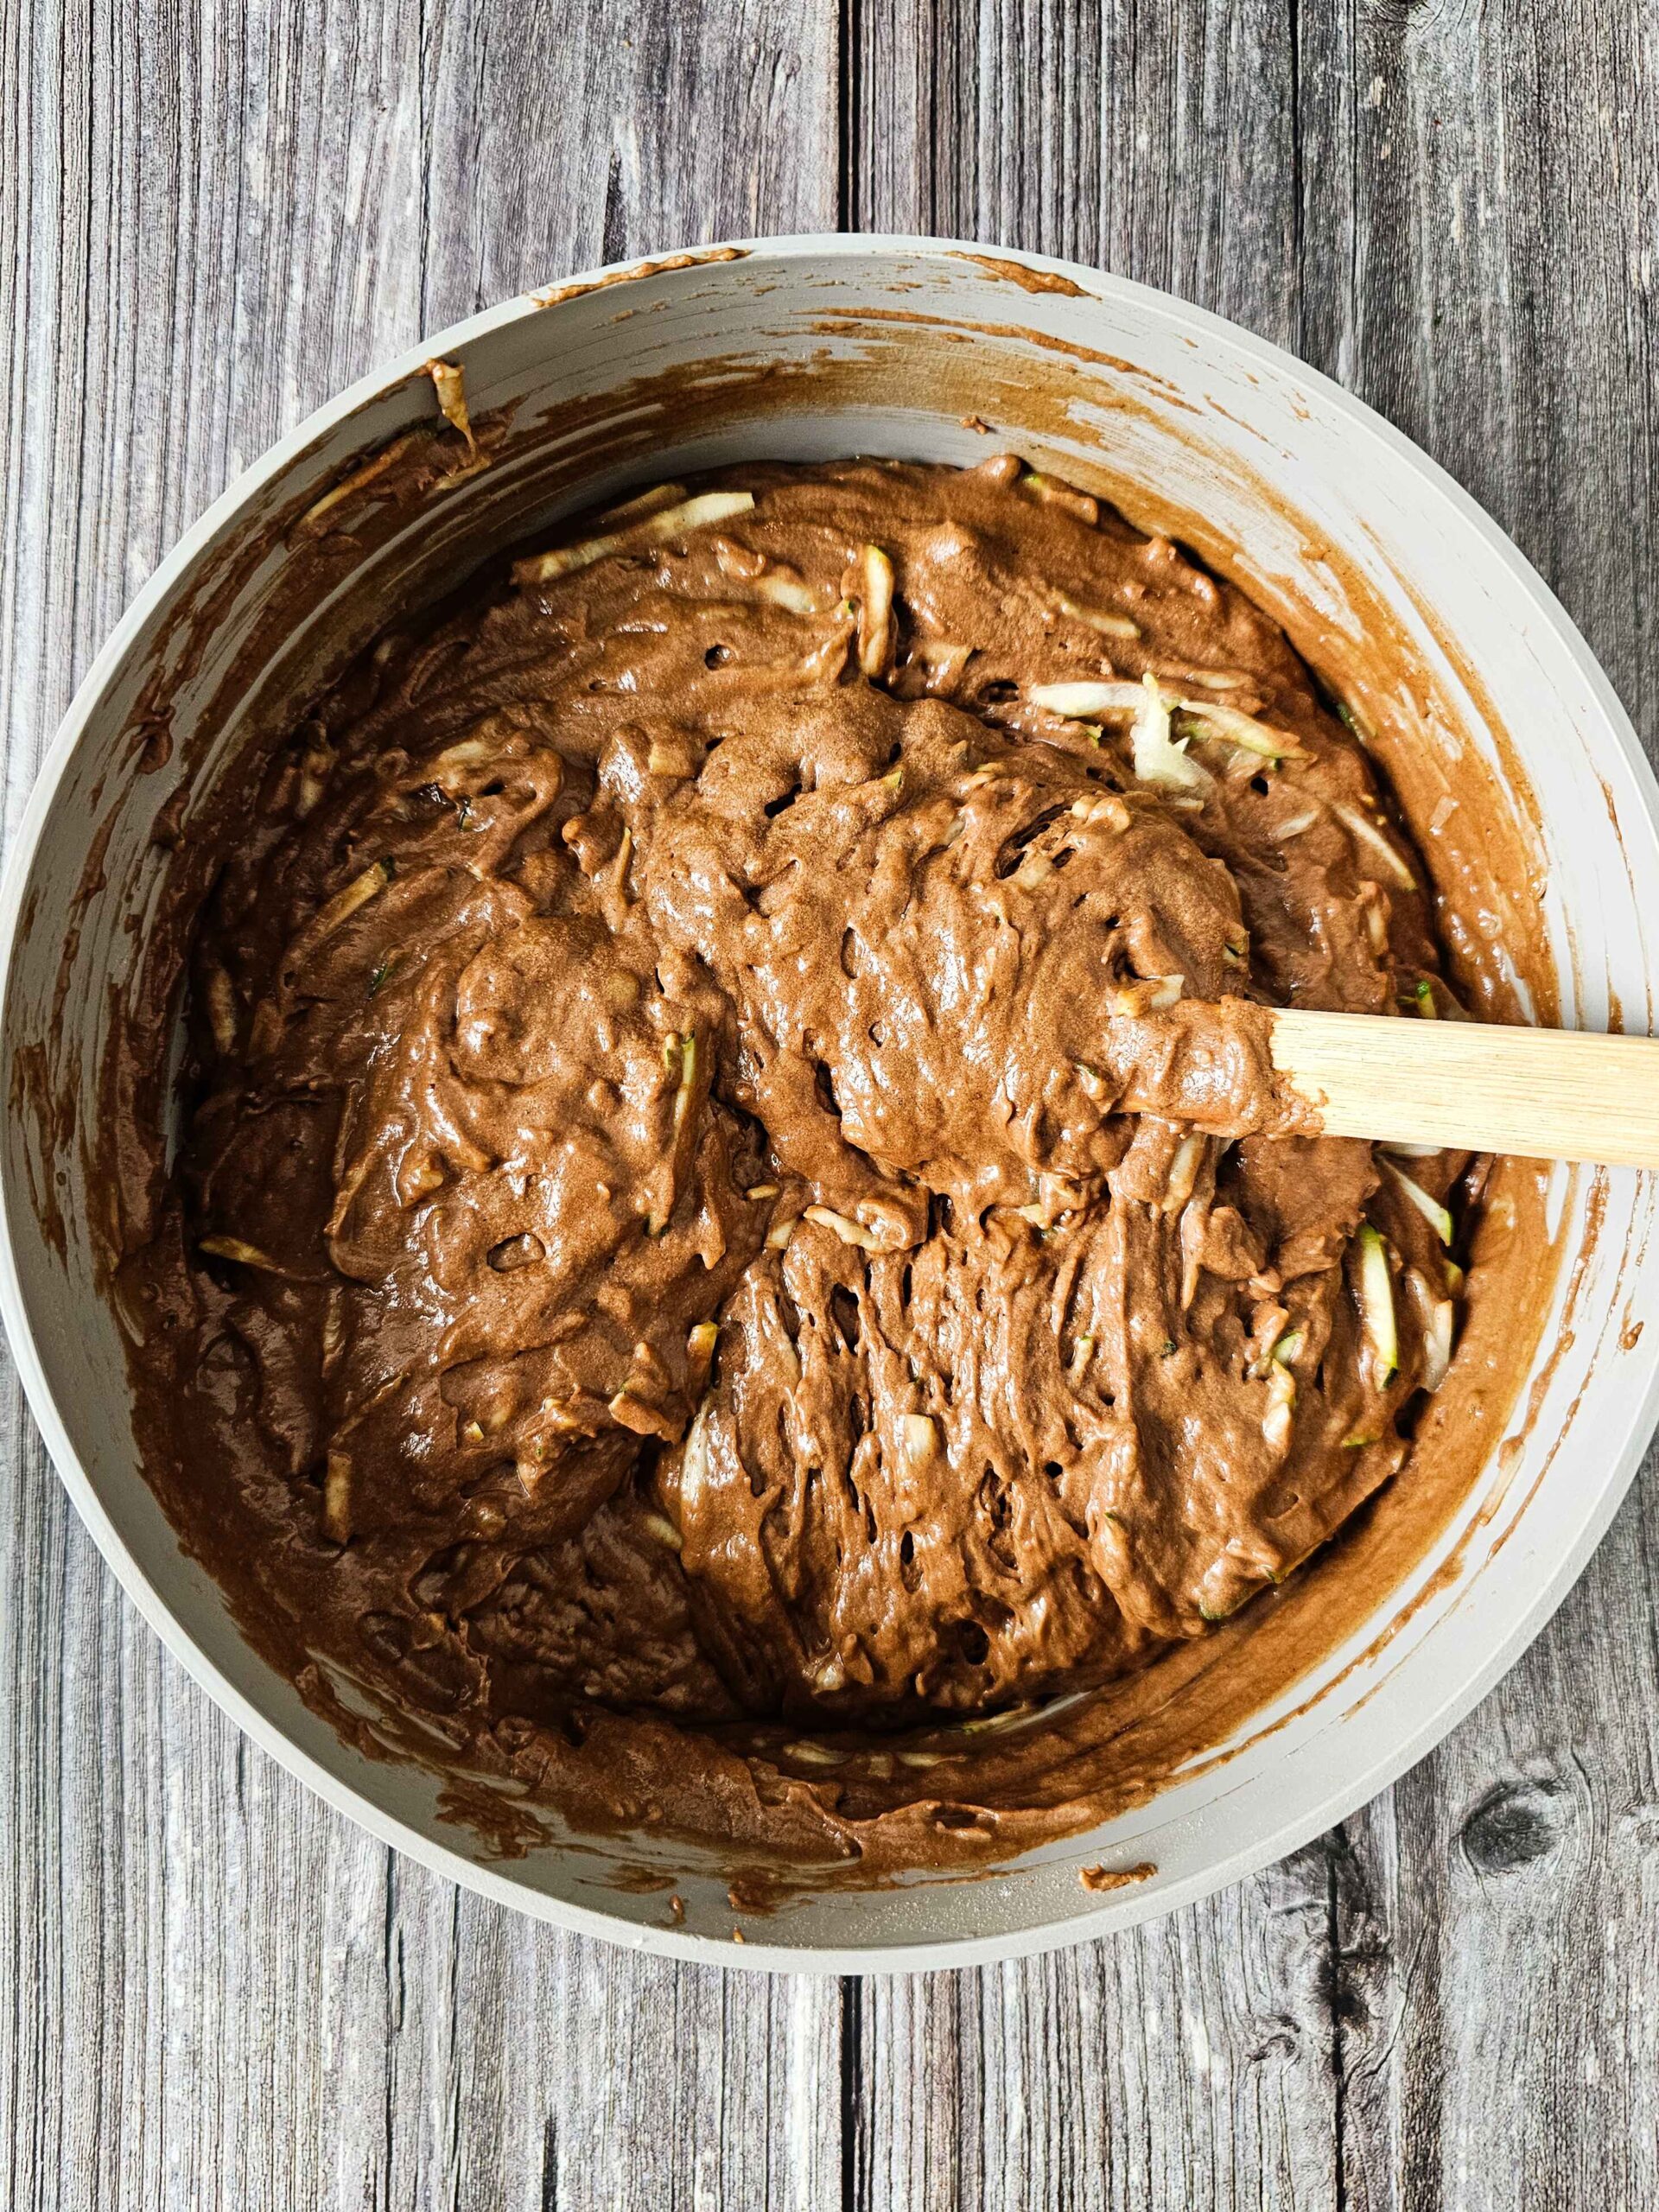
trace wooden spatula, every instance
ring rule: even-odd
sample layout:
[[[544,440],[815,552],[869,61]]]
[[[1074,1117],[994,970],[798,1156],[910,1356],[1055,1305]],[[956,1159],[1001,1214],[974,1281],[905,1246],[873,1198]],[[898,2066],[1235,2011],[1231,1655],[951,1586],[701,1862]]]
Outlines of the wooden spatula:
[[[1272,1052],[1277,1071],[1318,1114],[1325,1133],[1381,1141],[1613,1165],[1659,1166],[1659,1039],[1313,1011],[1278,1010],[1272,1016]]]

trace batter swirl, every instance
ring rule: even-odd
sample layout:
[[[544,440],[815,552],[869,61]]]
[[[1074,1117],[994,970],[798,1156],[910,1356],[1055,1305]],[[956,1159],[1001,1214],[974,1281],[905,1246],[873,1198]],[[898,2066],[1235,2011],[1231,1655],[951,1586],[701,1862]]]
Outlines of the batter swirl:
[[[469,1760],[591,1817],[641,1817],[790,1847],[860,1848],[860,1827],[935,1787],[904,1731],[991,1718],[1125,1674],[1281,1580],[1407,1459],[1412,1413],[1446,1367],[1458,1284],[1446,1201],[1469,1162],[1395,1159],[1300,1129],[1272,1083],[1262,1008],[1272,1004],[1452,1016],[1416,859],[1385,808],[1365,753],[1278,631],[1237,592],[1080,493],[1001,455],[973,472],[873,463],[755,467],[647,494],[493,580],[429,629],[385,636],[300,724],[226,849],[191,968],[188,1131],[160,1240],[129,1270],[156,1320],[135,1358],[163,1427],[158,1477],[202,1553],[323,1699],[348,1680]]]

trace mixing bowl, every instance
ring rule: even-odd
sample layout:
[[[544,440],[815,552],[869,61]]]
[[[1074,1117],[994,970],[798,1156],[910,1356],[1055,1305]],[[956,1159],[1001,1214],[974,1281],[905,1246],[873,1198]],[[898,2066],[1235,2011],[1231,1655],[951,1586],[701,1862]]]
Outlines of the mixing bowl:
[[[114,1201],[97,1135],[156,1071],[105,1065],[113,1010],[143,957],[181,810],[228,758],[392,613],[446,592],[488,552],[630,484],[752,457],[830,458],[857,452],[963,463],[1007,443],[1182,537],[1275,613],[1313,664],[1360,708],[1410,812],[1424,764],[1455,762],[1488,793],[1465,823],[1414,820],[1433,867],[1462,866],[1476,887],[1454,950],[1514,1007],[1570,1026],[1650,1027],[1659,913],[1659,794],[1610,685],[1548,589],[1490,520],[1403,436],[1300,363],[1211,315],[1085,268],[928,239],[849,236],[757,241],[594,274],[473,318],[327,405],[241,478],[161,566],[96,661],[49,754],[13,847],[3,894],[4,1227],[0,1302],[30,1403],[74,1503],[127,1592],[178,1658],[262,1747],[376,1835],[480,1892],[552,1921],[651,1949],[752,1966],[837,1971],[969,1964],[1121,1928],[1233,1880],[1343,1817],[1432,1746],[1515,1658],[1579,1573],[1630,1479],[1656,1416],[1659,1278],[1650,1176],[1554,1171],[1535,1349],[1518,1399],[1465,1443],[1474,1473],[1440,1523],[1373,1576],[1347,1633],[1159,1796],[1100,1830],[976,1878],[802,1893],[733,1936],[725,1869],[658,1838],[563,1836],[513,1861],[441,1816],[435,1775],[345,1745],[245,1643],[213,1583],[180,1549],[137,1460],[119,1329],[96,1264]],[[410,493],[360,467],[438,416],[431,359],[457,364],[492,459]],[[346,478],[356,479],[348,532],[305,518]],[[1157,1870],[1101,1897],[1078,1885],[1084,1866]],[[1479,872],[1499,846],[1512,856],[1483,889]]]

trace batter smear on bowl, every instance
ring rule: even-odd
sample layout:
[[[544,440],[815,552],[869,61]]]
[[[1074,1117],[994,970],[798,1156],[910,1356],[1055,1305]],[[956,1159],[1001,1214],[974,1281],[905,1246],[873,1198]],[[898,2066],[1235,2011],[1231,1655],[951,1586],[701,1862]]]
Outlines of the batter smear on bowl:
[[[1273,1003],[1451,1019],[1420,862],[1384,805],[1365,753],[1276,628],[1236,591],[1084,495],[1002,455],[972,471],[874,463],[757,467],[646,493],[493,576],[434,626],[385,636],[314,708],[272,761],[254,813],[229,822],[192,958],[184,1135],[158,1240],[126,1268],[125,1309],[149,1315],[135,1357],[153,1479],[255,1636],[336,1719],[452,1757],[474,1800],[878,1865],[993,1848],[1089,1817],[1054,1728],[1080,1693],[1139,1674],[1282,1580],[1407,1460],[1412,1420],[1447,1369],[1460,1282],[1447,1200],[1478,1179],[1461,1155],[1406,1160],[1300,1129],[1273,1084],[1262,1008]]]

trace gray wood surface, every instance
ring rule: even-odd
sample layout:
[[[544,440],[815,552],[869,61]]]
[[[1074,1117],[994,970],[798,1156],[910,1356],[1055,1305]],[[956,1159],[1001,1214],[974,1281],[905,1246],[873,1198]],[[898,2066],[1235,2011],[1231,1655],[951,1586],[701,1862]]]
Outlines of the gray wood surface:
[[[457,1893],[322,1810],[220,1720],[120,1599],[51,1477],[8,1370],[0,1395],[6,1486],[0,1541],[0,2206],[23,2208],[815,2207],[1543,2208],[1659,2204],[1659,1481],[1649,1471],[1563,1612],[1504,1684],[1437,1754],[1338,1832],[1236,1891],[1134,1935],[1030,1964],[907,1981],[776,1982],[653,1963],[555,1934]],[[242,464],[329,392],[423,330],[574,265],[737,232],[847,226],[942,230],[1074,254],[1186,294],[1290,346],[1375,403],[1452,467],[1538,561],[1593,643],[1650,742],[1659,727],[1654,289],[1659,251],[1659,0],[28,0],[0,11],[0,327],[10,383],[0,424],[0,681],[6,699],[4,822],[14,825],[43,744],[101,636],[171,540]]]

